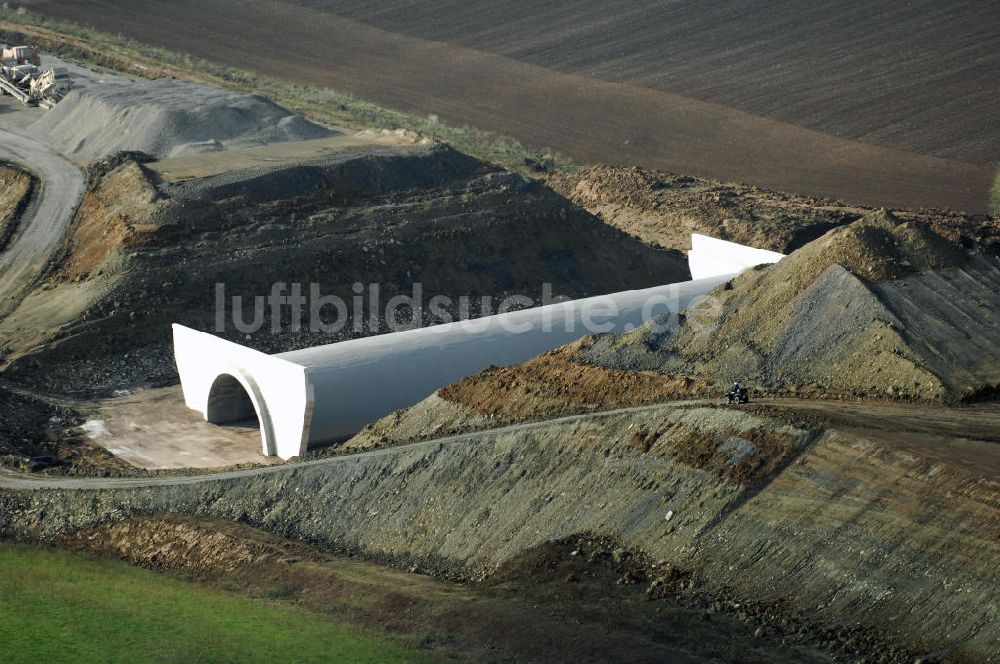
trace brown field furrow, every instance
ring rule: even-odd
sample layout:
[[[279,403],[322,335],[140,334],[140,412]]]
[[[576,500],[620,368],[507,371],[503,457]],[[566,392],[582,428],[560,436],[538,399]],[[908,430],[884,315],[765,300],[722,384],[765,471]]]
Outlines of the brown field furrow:
[[[529,0],[499,0],[487,3],[450,0],[282,0],[339,14],[386,30],[481,50],[561,71],[682,94],[840,136],[909,151],[979,163],[995,163],[1000,157],[1000,132],[991,120],[1000,101],[1000,4],[986,0],[914,0],[910,2],[837,0],[820,3],[803,0],[731,0],[709,3],[686,0],[586,0],[569,3],[540,3]]]
[[[123,0],[35,0],[31,9],[230,65],[341,90],[403,111],[438,114],[445,121],[499,131],[541,148],[552,148],[584,162],[635,164],[875,205],[898,207],[932,206],[985,212],[993,167],[927,156],[840,138],[721,105],[633,84],[604,81],[589,76],[560,72],[494,54],[381,30],[332,13],[265,0],[204,3],[192,0],[127,2]]]

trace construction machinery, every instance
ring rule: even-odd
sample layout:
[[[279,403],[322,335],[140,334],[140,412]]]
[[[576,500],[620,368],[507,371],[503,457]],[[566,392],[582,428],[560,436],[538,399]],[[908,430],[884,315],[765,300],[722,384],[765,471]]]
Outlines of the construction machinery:
[[[70,78],[63,68],[52,68],[42,69],[41,60],[37,52],[30,46],[9,46],[3,43],[0,56],[0,92],[11,95],[26,105],[50,108],[60,101],[71,86]]]

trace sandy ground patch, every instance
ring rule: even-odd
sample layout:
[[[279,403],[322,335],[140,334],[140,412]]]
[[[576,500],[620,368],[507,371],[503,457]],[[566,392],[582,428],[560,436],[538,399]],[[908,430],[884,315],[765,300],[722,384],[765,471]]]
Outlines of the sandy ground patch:
[[[207,468],[250,463],[268,464],[281,463],[279,459],[262,456],[260,431],[255,421],[242,422],[231,426],[216,426],[202,421],[199,414],[185,407],[180,386],[143,390],[101,401],[82,428],[92,441],[134,466],[148,469]]]
[[[347,148],[373,146],[411,146],[416,144],[415,140],[403,134],[392,132],[372,132],[366,131],[351,135],[340,135],[324,138],[273,144],[261,147],[184,156],[166,159],[148,164],[149,168],[157,172],[167,181],[174,182],[193,178],[206,177],[234,170],[240,170],[262,166],[273,166],[316,158],[342,151]]]

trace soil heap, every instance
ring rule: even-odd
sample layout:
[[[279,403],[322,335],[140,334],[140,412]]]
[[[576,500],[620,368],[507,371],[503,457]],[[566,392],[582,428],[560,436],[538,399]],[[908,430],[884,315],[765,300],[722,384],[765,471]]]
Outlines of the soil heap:
[[[830,232],[775,265],[749,270],[714,292],[686,314],[676,334],[647,326],[619,337],[602,337],[580,356],[585,361],[618,369],[647,370],[714,377],[720,386],[738,379],[772,391],[805,391],[851,396],[957,400],[992,393],[1000,382],[1000,267],[995,257],[967,250],[923,222],[906,222],[882,210]]]
[[[654,245],[683,250],[690,249],[690,233],[697,233],[786,254],[798,249],[836,227],[856,221],[873,210],[828,199],[792,194],[738,183],[726,182],[634,167],[596,166],[582,171],[553,173],[548,179],[549,186],[612,225]],[[984,216],[937,210],[893,211],[903,221],[924,221],[940,232],[967,246],[980,243],[987,253],[1000,254],[1000,230],[996,221]]]

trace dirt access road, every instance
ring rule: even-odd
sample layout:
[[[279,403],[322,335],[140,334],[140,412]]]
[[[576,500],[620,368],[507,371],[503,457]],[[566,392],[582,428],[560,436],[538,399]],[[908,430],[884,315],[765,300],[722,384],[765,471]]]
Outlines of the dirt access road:
[[[19,224],[18,230],[6,251],[0,253],[0,316],[7,314],[17,305],[25,291],[44,270],[53,253],[59,247],[72,220],[83,192],[84,180],[82,172],[68,160],[36,139],[8,129],[0,129],[0,160],[11,162],[35,174],[39,181],[39,193],[29,206]]]
[[[853,432],[866,433],[889,447],[906,449],[931,458],[956,464],[992,479],[1000,477],[1000,406],[993,404],[964,408],[899,404],[862,404],[840,401],[803,401],[791,399],[772,399],[755,403],[755,408],[765,415],[773,415],[787,419],[806,419],[805,426],[830,425]],[[346,463],[358,463],[368,459],[397,454],[402,450],[469,443],[482,436],[498,433],[564,427],[586,420],[665,409],[707,405],[705,400],[684,400],[671,402],[563,417],[453,435],[369,451],[281,465],[193,475],[109,478],[99,477],[64,477],[35,475],[0,469],[0,489],[29,490],[70,490],[176,486],[294,471],[301,467]]]
[[[26,5],[33,10],[199,57],[293,81],[327,87],[408,112],[437,115],[449,123],[497,131],[541,149],[552,148],[582,162],[639,165],[725,180],[735,180],[804,194],[828,196],[864,205],[898,207],[945,207],[976,212],[986,211],[993,166],[931,156],[842,138],[710,101],[704,101],[631,82],[618,82],[567,71],[560,72],[531,63],[443,41],[436,41],[377,28],[330,11],[266,0],[206,3],[196,0],[35,0]]]

